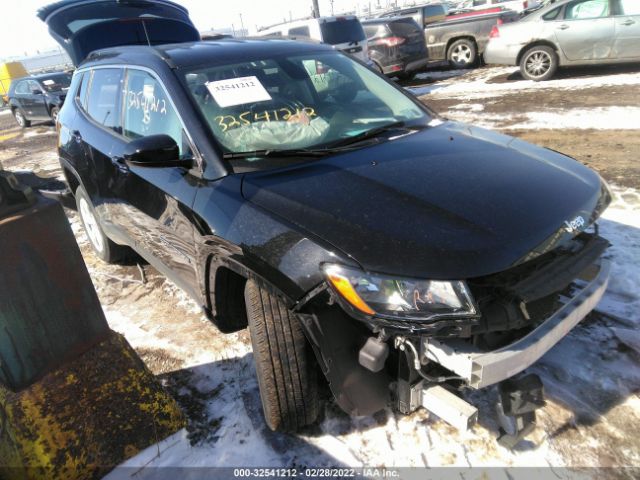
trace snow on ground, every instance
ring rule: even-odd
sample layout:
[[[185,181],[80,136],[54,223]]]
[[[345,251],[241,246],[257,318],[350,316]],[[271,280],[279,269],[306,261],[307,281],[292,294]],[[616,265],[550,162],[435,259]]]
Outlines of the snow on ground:
[[[0,109],[0,115],[6,115],[10,114],[10,110],[8,108],[6,109]]]
[[[535,82],[521,79],[518,75],[518,69],[514,67],[498,67],[496,68],[485,68],[474,70],[469,70],[466,74],[448,77],[443,75],[444,80],[425,86],[407,89],[415,95],[423,95],[428,93],[435,96],[442,96],[461,99],[494,97],[511,94],[520,94],[524,91],[558,89],[573,91],[578,89],[595,88],[610,86],[640,85],[640,75],[636,73],[623,73],[607,72],[603,74],[583,77],[577,76],[570,78],[558,78],[543,82]],[[431,71],[421,75],[431,76]],[[444,74],[448,72],[432,72]]]
[[[399,467],[406,466],[515,467],[640,465],[640,449],[634,439],[640,426],[640,399],[634,394],[640,387],[640,371],[636,357],[621,347],[617,337],[636,331],[640,325],[640,191],[614,188],[614,201],[601,220],[601,232],[614,246],[608,251],[613,263],[610,286],[599,308],[606,317],[593,316],[583,322],[532,369],[543,377],[549,404],[539,413],[537,430],[513,452],[505,449],[495,443],[497,425],[493,409],[496,393],[491,389],[471,393],[470,397],[480,410],[480,423],[470,432],[460,433],[423,410],[406,417],[388,410],[370,417],[351,418],[341,412],[331,401],[327,401],[323,421],[297,435],[273,433],[266,428],[263,421],[250,344],[241,333],[225,336],[224,348],[193,340],[185,331],[167,330],[141,311],[129,317],[109,307],[106,311],[111,327],[123,333],[138,351],[148,352],[153,349],[178,360],[180,369],[160,376],[164,384],[188,398],[195,398],[201,415],[190,415],[190,429],[181,431],[135,456],[109,475],[107,479],[137,478],[163,478],[160,467],[251,466],[376,466]],[[165,280],[160,290],[173,299],[176,317],[192,315],[196,305]],[[570,476],[568,471],[558,471],[559,478]],[[501,473],[491,470],[492,479]]]
[[[544,111],[539,111],[505,114],[492,114],[484,112],[484,105],[472,103],[452,106],[447,114],[449,118],[482,127],[504,130],[565,129],[627,130],[635,130],[640,128],[640,107],[607,107],[560,109],[550,107]]]

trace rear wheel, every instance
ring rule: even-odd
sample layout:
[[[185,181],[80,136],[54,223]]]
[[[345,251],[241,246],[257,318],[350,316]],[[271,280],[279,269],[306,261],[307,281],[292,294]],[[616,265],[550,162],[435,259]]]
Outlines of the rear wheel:
[[[449,48],[447,54],[447,58],[451,66],[458,69],[471,68],[476,65],[477,57],[477,49],[475,44],[472,40],[466,39],[461,39],[452,43]]]
[[[254,281],[250,280],[246,282],[245,299],[256,370],[265,419],[270,429],[275,430],[294,431],[315,421],[318,415],[318,384],[316,363],[299,321],[279,298],[258,286]]]
[[[31,126],[31,121],[27,120],[23,113],[18,109],[15,109],[13,112],[15,120],[21,128],[27,128]]]
[[[119,245],[110,240],[105,234],[100,224],[97,216],[88,195],[82,187],[78,187],[75,195],[77,208],[82,224],[93,249],[97,256],[104,261],[108,263],[115,263],[123,260],[127,258],[132,251],[128,247]]]
[[[558,57],[554,49],[548,46],[541,45],[532,47],[525,52],[520,61],[520,69],[522,76],[526,79],[536,81],[544,81],[549,79],[556,73],[558,66]]]

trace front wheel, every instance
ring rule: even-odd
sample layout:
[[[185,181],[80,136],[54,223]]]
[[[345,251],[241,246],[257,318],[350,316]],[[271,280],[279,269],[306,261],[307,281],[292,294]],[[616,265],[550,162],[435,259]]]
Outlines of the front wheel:
[[[56,124],[59,112],[59,108],[57,107],[52,107],[50,111],[50,115],[53,123]]]
[[[452,68],[463,69],[475,67],[477,60],[477,49],[474,41],[467,39],[460,39],[451,44],[447,52],[447,58]]]
[[[521,75],[526,79],[536,81],[544,81],[550,79],[555,73],[558,67],[558,57],[554,49],[548,46],[541,45],[532,47],[524,53],[521,59],[520,66]]]
[[[289,310],[282,300],[257,285],[253,280],[248,280],[245,289],[245,301],[255,364],[261,399],[266,422],[271,430],[295,431],[314,422],[317,418],[319,409],[317,367],[313,354],[302,330],[300,322]]]

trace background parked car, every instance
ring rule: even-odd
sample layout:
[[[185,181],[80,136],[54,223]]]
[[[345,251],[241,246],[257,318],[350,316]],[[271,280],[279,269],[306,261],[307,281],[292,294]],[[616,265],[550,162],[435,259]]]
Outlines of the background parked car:
[[[21,78],[12,82],[8,95],[10,108],[18,124],[24,128],[29,127],[32,121],[44,121],[51,120],[56,121],[58,113],[63,103],[71,81],[71,74],[60,72]]]
[[[534,7],[539,4],[539,0],[466,0],[459,3],[457,7],[458,9],[469,10],[475,10],[484,9],[492,7],[501,7],[519,12],[531,7]]]
[[[368,57],[366,37],[361,24],[357,17],[350,15],[333,17],[322,17],[297,20],[268,27],[259,31],[257,36],[274,36],[308,38],[330,45],[339,50],[349,54],[364,62],[368,62]]]
[[[381,18],[397,16],[411,17],[423,28],[430,61],[448,61],[453,68],[470,68],[476,65],[486,46],[492,28],[496,25],[513,21],[519,19],[519,13],[507,10],[484,14],[468,14],[447,16],[448,8],[445,4],[436,3],[415,7],[407,8],[381,15]]]
[[[524,78],[536,81],[546,80],[552,77],[559,66],[620,63],[640,61],[640,2],[636,0],[562,0],[549,5],[526,16],[515,24],[495,27],[491,33],[491,38],[485,53],[485,62],[494,64],[519,65]]]
[[[428,53],[422,29],[412,18],[406,17],[375,19],[363,21],[362,25],[367,36],[369,57],[374,63],[379,71],[390,76],[397,76],[401,78],[409,78],[426,67],[428,63]]]

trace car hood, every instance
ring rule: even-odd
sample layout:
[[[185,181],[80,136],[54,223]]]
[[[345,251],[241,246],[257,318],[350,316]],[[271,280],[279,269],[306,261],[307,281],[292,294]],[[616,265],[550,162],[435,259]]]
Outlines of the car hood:
[[[128,45],[155,45],[196,41],[200,40],[200,35],[188,16],[188,12],[184,7],[166,0],[64,0],[41,8],[38,12],[38,17],[48,25],[50,33],[57,42],[66,50],[75,66],[82,62],[91,52],[105,48]]]
[[[246,174],[241,191],[247,200],[320,237],[354,259],[366,270],[415,277],[438,279],[465,279],[496,273],[541,254],[568,240],[595,220],[609,202],[608,190],[597,174],[567,156],[500,134],[454,122],[445,124],[362,149],[284,169]]]

